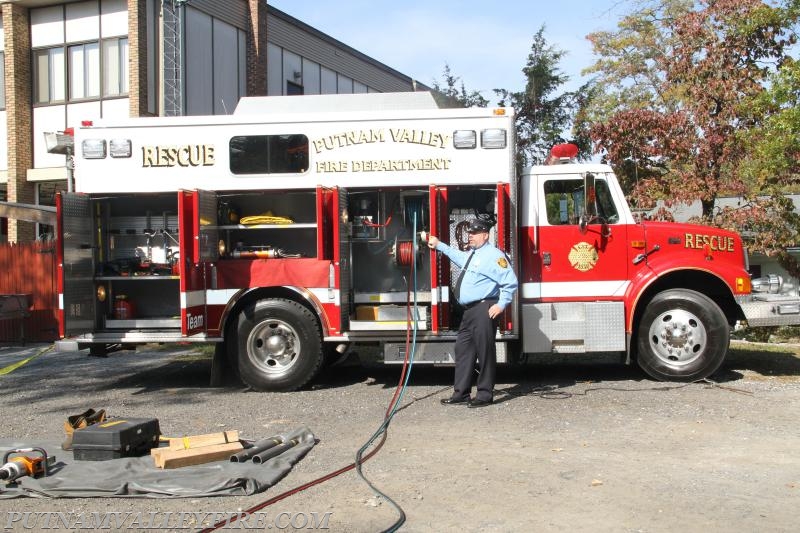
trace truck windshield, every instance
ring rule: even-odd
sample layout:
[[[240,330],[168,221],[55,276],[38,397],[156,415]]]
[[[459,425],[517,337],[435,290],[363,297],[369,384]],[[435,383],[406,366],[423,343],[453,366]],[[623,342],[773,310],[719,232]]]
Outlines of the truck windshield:
[[[583,208],[584,193],[583,188],[583,179],[558,179],[545,181],[544,186],[547,220],[549,225],[563,225],[578,224]],[[596,191],[598,215],[608,223],[612,224],[618,222],[619,216],[606,181],[602,179],[596,179]]]

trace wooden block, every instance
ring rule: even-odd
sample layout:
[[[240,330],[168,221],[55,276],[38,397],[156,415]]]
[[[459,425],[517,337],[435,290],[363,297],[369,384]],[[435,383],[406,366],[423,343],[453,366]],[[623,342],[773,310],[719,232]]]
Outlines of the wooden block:
[[[209,434],[189,436],[181,438],[169,438],[169,450],[178,450],[191,449],[214,445],[238,442],[239,438],[238,431],[228,431]]]
[[[205,446],[199,448],[174,450],[164,448],[158,449],[158,453],[152,453],[156,467],[164,469],[169,469],[200,464],[221,460],[228,460],[230,456],[244,449],[242,445],[239,441],[236,442]]]

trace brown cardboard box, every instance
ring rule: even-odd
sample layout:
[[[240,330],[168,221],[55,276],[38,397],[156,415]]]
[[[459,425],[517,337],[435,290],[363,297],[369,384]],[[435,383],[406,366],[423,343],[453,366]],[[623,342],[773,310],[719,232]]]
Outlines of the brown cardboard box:
[[[362,305],[356,307],[356,319],[359,320],[373,321],[378,320],[378,314],[379,306],[374,306]]]

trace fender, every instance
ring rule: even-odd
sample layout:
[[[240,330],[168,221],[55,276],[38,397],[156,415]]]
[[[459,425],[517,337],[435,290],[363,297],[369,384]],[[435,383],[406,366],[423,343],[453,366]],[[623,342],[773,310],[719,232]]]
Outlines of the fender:
[[[691,262],[696,262],[695,258],[680,257],[686,254],[679,254],[679,256],[671,258],[667,261],[651,258],[646,266],[633,276],[624,297],[626,304],[626,332],[630,335],[633,331],[633,321],[639,301],[644,293],[657,282],[670,274],[677,272],[689,272],[700,273],[716,279],[728,289],[728,294],[733,300],[737,285],[737,278],[749,278],[748,273],[740,266],[719,261],[713,264],[713,269],[700,266],[685,266]],[[675,284],[674,287],[680,287],[680,284]]]
[[[330,326],[329,319],[323,308],[321,303],[314,294],[304,288],[292,286],[273,286],[271,287],[255,287],[238,291],[227,303],[220,319],[218,329],[221,333],[220,336],[224,337],[224,326],[239,303],[258,292],[263,292],[278,289],[288,290],[298,296],[297,300],[301,300],[307,303],[313,310],[321,322],[321,327],[323,332],[328,331]]]

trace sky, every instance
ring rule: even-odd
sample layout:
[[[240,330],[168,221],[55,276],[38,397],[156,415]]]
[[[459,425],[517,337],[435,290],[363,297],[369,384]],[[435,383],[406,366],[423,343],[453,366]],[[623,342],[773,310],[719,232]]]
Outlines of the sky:
[[[268,0],[268,4],[400,72],[429,86],[436,80],[443,84],[442,73],[447,63],[453,75],[460,77],[468,91],[478,90],[491,101],[495,87],[516,91],[524,88],[525,80],[522,70],[526,63],[534,35],[544,23],[546,42],[567,52],[559,67],[571,78],[564,89],[575,89],[586,79],[580,72],[594,62],[591,47],[585,36],[594,31],[615,29],[619,18],[632,8],[632,0],[508,0],[496,3],[472,0]]]

